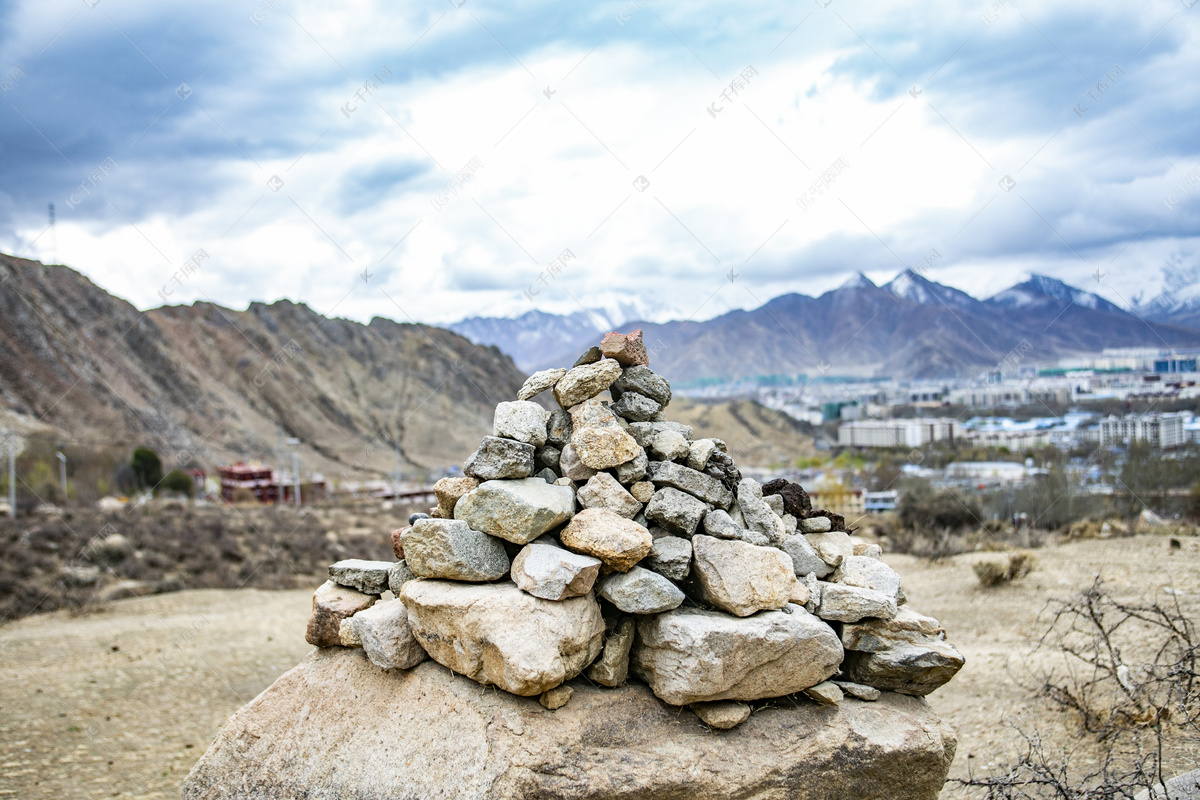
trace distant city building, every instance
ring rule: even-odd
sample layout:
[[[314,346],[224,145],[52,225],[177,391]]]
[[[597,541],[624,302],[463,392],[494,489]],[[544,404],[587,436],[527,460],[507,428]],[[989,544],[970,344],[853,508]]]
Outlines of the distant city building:
[[[1044,469],[1032,468],[1031,459],[1024,464],[1011,462],[954,462],[946,466],[945,475],[948,480],[969,481],[973,483],[998,484],[1006,484],[1018,482],[1035,474],[1045,473]]]
[[[931,419],[859,420],[842,424],[838,430],[838,445],[852,447],[891,447],[914,448],[936,441],[946,440],[953,441],[958,435],[958,423],[952,418]]]
[[[896,510],[898,503],[898,490],[887,490],[889,491],[869,492],[863,492],[863,506],[865,511],[875,513]]]
[[[1145,442],[1156,448],[1170,448],[1180,446],[1187,442],[1185,426],[1191,417],[1182,413],[1162,413],[1128,414],[1122,417],[1110,416],[1100,422],[1100,445],[1119,445],[1139,441]]]

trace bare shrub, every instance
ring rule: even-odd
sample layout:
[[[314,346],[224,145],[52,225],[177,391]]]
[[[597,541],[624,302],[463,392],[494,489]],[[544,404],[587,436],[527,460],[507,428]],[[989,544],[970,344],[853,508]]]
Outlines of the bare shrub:
[[[988,587],[994,587],[1020,579],[1030,573],[1036,565],[1036,560],[1032,554],[1024,551],[1016,551],[1007,554],[1004,559],[988,559],[974,563],[973,569],[981,585]]]

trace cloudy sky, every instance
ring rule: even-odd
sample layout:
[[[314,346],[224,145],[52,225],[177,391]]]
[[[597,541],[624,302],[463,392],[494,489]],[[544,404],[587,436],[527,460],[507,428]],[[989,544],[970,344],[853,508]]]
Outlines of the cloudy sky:
[[[0,5],[0,251],[69,264],[141,308],[207,299],[241,309],[250,301],[292,298],[331,316],[448,322],[467,316],[622,307],[651,318],[711,316],[792,290],[817,295],[861,271],[880,283],[907,266],[925,265],[929,276],[984,297],[1039,271],[1097,292],[1122,305],[1155,292],[1163,269],[1196,267],[1200,220],[1200,11],[1194,0],[1128,2],[866,2],[862,0],[669,4],[613,0],[593,4],[424,0],[412,3],[217,0],[197,4],[140,0],[19,0]]]

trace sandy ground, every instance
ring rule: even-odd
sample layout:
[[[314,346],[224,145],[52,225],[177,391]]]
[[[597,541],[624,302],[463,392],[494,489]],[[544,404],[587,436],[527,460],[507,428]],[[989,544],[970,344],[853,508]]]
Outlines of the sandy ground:
[[[203,590],[121,601],[101,611],[76,616],[59,611],[0,626],[0,797],[39,798],[176,798],[184,776],[212,739],[224,720],[310,650],[302,635],[311,597],[309,591]],[[912,606],[941,620],[968,663],[953,682],[930,697],[931,703],[958,731],[960,744],[952,775],[962,776],[1013,757],[1020,744],[1013,725],[1071,741],[1069,721],[1036,701],[1025,687],[1051,654],[1030,654],[1047,598],[1065,597],[1089,585],[1099,571],[1125,598],[1147,598],[1169,586],[1179,589],[1194,613],[1200,600],[1200,539],[1184,540],[1182,550],[1169,551],[1165,537],[1080,542],[1038,550],[1039,569],[1018,584],[994,590],[980,589],[970,568],[978,553],[932,565],[904,555],[886,557],[901,573]]]

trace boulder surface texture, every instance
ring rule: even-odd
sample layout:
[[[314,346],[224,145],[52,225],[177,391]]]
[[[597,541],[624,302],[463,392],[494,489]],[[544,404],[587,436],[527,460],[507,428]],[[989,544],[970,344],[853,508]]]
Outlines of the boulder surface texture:
[[[225,722],[217,738],[184,781],[183,800],[281,800],[285,798],[385,800],[404,798],[525,799],[554,797],[575,800],[677,798],[827,800],[936,800],[954,755],[956,739],[922,699],[887,693],[875,703],[850,701],[829,708],[802,701],[761,709],[732,731],[709,733],[694,715],[665,706],[643,686],[631,683],[616,689],[596,689],[581,678],[571,682],[574,692],[570,703],[551,713],[534,698],[481,690],[479,685],[428,660],[409,671],[381,671],[359,650],[332,649],[315,652]]]

